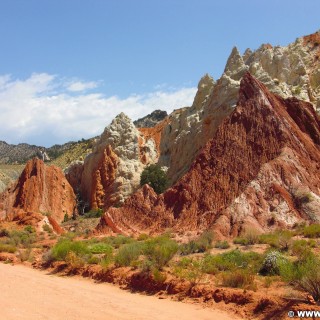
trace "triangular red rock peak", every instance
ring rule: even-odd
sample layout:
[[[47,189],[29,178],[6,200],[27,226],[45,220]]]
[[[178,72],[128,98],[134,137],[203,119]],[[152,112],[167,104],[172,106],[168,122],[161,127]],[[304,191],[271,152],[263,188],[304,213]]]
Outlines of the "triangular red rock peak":
[[[311,104],[293,98],[283,99],[269,92],[265,86],[247,72],[241,82],[238,104],[234,111],[219,127],[213,139],[209,141],[203,150],[197,157],[189,170],[178,183],[161,195],[157,197],[151,189],[145,187],[129,198],[121,209],[112,208],[107,211],[107,219],[103,217],[97,229],[102,230],[107,227],[128,232],[152,231],[157,232],[169,227],[177,228],[177,230],[195,230],[213,228],[226,236],[239,234],[245,225],[263,230],[278,225],[291,225],[303,219],[316,220],[320,218],[320,212],[315,209],[320,191],[320,154],[319,143],[320,139],[319,120]],[[298,192],[305,192],[311,195],[309,206],[297,205]]]
[[[1,217],[10,220],[24,219],[25,215],[39,216],[36,220],[41,218],[41,213],[46,214],[50,214],[52,218],[61,223],[66,213],[70,217],[76,209],[76,198],[72,188],[66,179],[61,169],[54,166],[46,166],[42,160],[35,158],[27,162],[26,166],[16,183],[7,189],[0,197],[0,207]]]

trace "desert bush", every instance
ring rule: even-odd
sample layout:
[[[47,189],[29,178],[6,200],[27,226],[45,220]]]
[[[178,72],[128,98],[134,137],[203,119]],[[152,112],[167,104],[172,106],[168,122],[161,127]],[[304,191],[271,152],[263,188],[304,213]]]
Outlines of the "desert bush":
[[[164,283],[167,277],[165,273],[163,273],[159,270],[158,269],[154,269],[152,272],[153,277],[154,281],[158,282],[159,283]]]
[[[10,244],[0,243],[0,252],[3,252],[12,253],[16,252],[17,248],[16,246]]]
[[[113,253],[112,252],[108,252],[104,254],[104,255],[101,259],[99,263],[102,267],[106,269],[107,268],[113,263],[114,259]]]
[[[144,184],[148,184],[149,185],[153,188],[155,192],[159,194],[164,192],[168,186],[168,179],[166,173],[162,170],[160,166],[156,164],[151,164],[144,169],[141,175],[140,181],[140,185],[143,186]]]
[[[314,246],[313,242],[310,242],[303,239],[298,239],[300,240],[296,240],[291,243],[290,248],[291,253],[296,256],[300,259],[305,259],[312,254],[311,248],[312,248],[313,244]]]
[[[69,251],[66,256],[65,259],[66,263],[67,261],[68,265],[70,265],[72,269],[76,269],[81,268],[85,265],[86,262],[83,256],[78,255],[77,253],[73,251]]]
[[[34,257],[33,256],[32,250],[30,247],[25,249],[20,249],[17,254],[17,255],[20,259],[22,262],[27,261],[32,262]]]
[[[83,216],[85,219],[94,218],[100,218],[103,214],[103,210],[99,208],[95,209],[93,209],[88,212],[84,213]]]
[[[161,270],[171,260],[178,250],[179,246],[175,241],[166,237],[162,236],[163,237],[157,237],[146,241],[143,248],[143,254],[145,255],[146,259],[144,263],[144,268],[147,269],[155,268]]]
[[[230,246],[230,244],[225,240],[223,241],[217,241],[214,246],[215,248],[224,249],[228,249]]]
[[[129,266],[136,260],[137,260],[142,253],[142,244],[139,242],[131,242],[133,243],[128,243],[121,246],[115,256],[115,265],[118,266]]]
[[[141,234],[140,233],[137,239],[139,241],[144,241],[148,239],[149,239],[149,235],[148,235],[144,233]]]
[[[191,282],[192,286],[197,284],[202,280],[204,275],[202,265],[203,267],[203,262],[202,260],[198,260],[191,258],[184,257],[174,265],[173,272],[178,278],[185,279]]]
[[[245,245],[243,246],[253,245],[259,242],[259,237],[258,233],[255,230],[249,229],[244,232],[244,234],[240,237],[238,237],[233,240],[233,243],[236,244]]]
[[[181,255],[187,255],[195,253],[201,253],[206,251],[211,248],[211,245],[213,240],[213,236],[212,232],[208,231],[205,231],[200,235],[198,239],[189,241],[188,243],[184,244],[181,245],[179,249]]]
[[[61,239],[51,250],[51,256],[53,260],[57,260],[66,261],[66,258],[69,253],[69,252],[73,252],[76,255],[80,257],[83,256],[90,254],[90,252],[87,246],[84,242],[78,241],[74,241],[67,239]]]
[[[135,241],[133,238],[122,235],[118,235],[116,236],[112,236],[104,238],[101,241],[105,243],[109,244],[115,248],[118,248],[125,244],[127,244],[131,243]]]
[[[300,260],[293,262],[288,261],[280,265],[280,274],[283,280],[293,285],[299,289],[307,292],[312,295],[315,301],[320,301],[320,262],[319,258],[314,255],[309,255],[306,259]]]
[[[89,251],[93,254],[101,254],[105,253],[112,254],[113,250],[113,247],[111,245],[104,243],[96,243],[88,246]]]
[[[44,224],[42,228],[43,230],[44,231],[50,234],[54,233],[53,232],[52,228],[47,224]]]
[[[280,267],[281,263],[285,262],[284,258],[279,251],[270,251],[266,256],[264,260],[261,268],[259,271],[260,274],[265,275],[279,275],[280,273]]]
[[[236,249],[228,252],[216,255],[205,255],[203,262],[203,272],[211,274],[215,274],[222,271],[230,271],[235,270],[239,268],[245,269],[247,268],[251,268],[251,270],[257,270],[261,264],[262,258],[260,254],[253,252],[242,252]]]
[[[30,225],[26,225],[28,226],[25,226],[24,231],[28,232],[29,233],[35,233],[36,231],[34,227]]]
[[[308,238],[319,238],[320,236],[320,224],[311,224],[311,225],[304,227],[303,231],[303,235]]]
[[[36,240],[36,235],[35,233],[31,233],[28,231],[23,230],[23,231],[14,230],[9,233],[9,237],[11,241],[11,245],[12,244],[16,246],[23,246],[27,247],[34,243]]]
[[[254,279],[255,279],[254,275],[247,270],[239,269],[238,270],[223,272],[220,277],[221,277],[221,285],[227,287],[237,288],[250,289],[254,289]]]
[[[291,231],[287,230],[283,230],[281,231],[277,231],[273,233],[259,235],[259,241],[260,243],[269,244],[271,247],[276,248],[282,251],[287,251],[289,248],[291,240],[294,234]]]
[[[90,258],[89,256],[87,263],[90,264],[99,264],[101,260],[98,256],[91,256]]]

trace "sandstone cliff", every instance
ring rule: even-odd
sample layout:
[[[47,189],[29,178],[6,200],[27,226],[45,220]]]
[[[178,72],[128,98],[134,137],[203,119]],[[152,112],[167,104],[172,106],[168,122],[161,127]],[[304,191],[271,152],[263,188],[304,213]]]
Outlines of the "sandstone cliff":
[[[70,217],[76,209],[76,202],[75,195],[72,188],[66,179],[61,169],[54,166],[46,166],[41,160],[34,158],[27,163],[25,168],[16,183],[12,185],[4,192],[0,196],[0,219],[15,220],[26,220],[26,217],[32,217],[39,222],[44,216],[41,214],[50,214],[52,218],[60,223],[66,214]]]
[[[161,152],[159,160],[160,164],[169,168],[168,174],[172,183],[178,181],[189,168],[198,153],[213,136],[221,122],[234,110],[238,97],[241,77],[248,71],[264,84],[273,92],[285,98],[293,96],[305,101],[311,102],[320,113],[320,32],[300,38],[286,47],[263,45],[257,50],[253,52],[248,49],[242,56],[235,47],[228,60],[223,74],[215,83],[210,76],[206,75],[199,82],[197,94],[191,107],[178,110],[170,115],[168,124],[164,129],[160,148]]]
[[[153,128],[144,129],[137,129],[129,118],[125,114],[120,113],[105,130],[94,147],[93,152],[86,157],[83,166],[83,171],[81,177],[80,191],[82,196],[89,204],[90,208],[102,208],[120,204],[139,187],[141,173],[146,164],[157,162],[160,137],[162,128],[161,123]]]
[[[289,227],[302,220],[320,221],[320,147],[319,143],[320,131],[319,119],[311,104],[292,98],[284,99],[269,92],[265,86],[246,72],[241,82],[237,108],[223,121],[205,147],[192,164],[190,169],[178,183],[158,197],[149,186],[145,186],[126,200],[122,209],[110,208],[101,219],[97,230],[133,233],[149,231],[153,232],[162,231],[167,227],[174,228],[178,231],[212,228],[217,232],[225,236],[236,236],[246,227],[264,230],[278,226]]]

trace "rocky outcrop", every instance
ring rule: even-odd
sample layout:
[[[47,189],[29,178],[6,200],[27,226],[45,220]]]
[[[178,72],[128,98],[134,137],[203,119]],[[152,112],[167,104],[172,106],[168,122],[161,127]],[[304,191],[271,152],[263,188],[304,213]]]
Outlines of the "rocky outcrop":
[[[77,161],[73,161],[64,171],[65,176],[69,183],[72,187],[75,193],[75,194],[79,194],[80,192],[81,181],[84,167],[84,161],[76,160]]]
[[[231,53],[222,76],[215,82],[207,75],[202,78],[198,86],[198,91],[192,107],[179,110],[172,113],[169,117],[168,125],[164,129],[161,144],[160,164],[169,168],[168,175],[172,184],[178,181],[189,168],[198,153],[213,136],[221,122],[234,110],[238,97],[241,77],[248,71],[266,85],[268,89],[284,98],[294,96],[302,100],[310,102],[320,111],[320,47],[319,43],[320,31],[312,35],[300,38],[293,43],[286,47],[263,45],[257,50],[253,52],[248,48],[242,56],[235,47]]]
[[[168,115],[166,111],[159,110],[155,110],[150,114],[133,122],[136,127],[139,128],[151,128],[155,126],[167,117]]]
[[[254,228],[262,231],[277,226],[289,227],[300,221],[320,221],[320,151],[319,138],[320,134],[319,119],[311,104],[292,98],[284,99],[269,92],[265,86],[248,73],[242,79],[237,106],[230,116],[223,121],[205,147],[192,164],[190,169],[178,183],[161,195],[157,196],[150,187],[145,186],[127,200],[121,209],[111,208],[106,212],[98,227],[100,231],[120,231],[128,233],[147,232],[157,232],[169,227],[180,231],[213,228],[216,232],[226,236],[235,236],[245,228]]]
[[[40,217],[44,214],[49,214],[55,221],[62,222],[66,213],[70,218],[76,210],[76,202],[75,195],[72,188],[64,176],[60,168],[52,166],[46,166],[41,160],[34,158],[27,163],[25,168],[16,183],[9,187],[5,192],[1,194],[0,201],[0,219],[15,220],[23,219],[27,216]]]
[[[158,157],[157,145],[156,141],[160,140],[159,135],[160,126],[153,128],[143,134],[136,128],[131,120],[125,114],[120,113],[105,130],[100,139],[95,145],[92,153],[86,157],[84,163],[80,189],[83,198],[88,201],[91,208],[102,208],[120,204],[139,187],[141,173],[145,165],[156,162]],[[155,134],[150,134],[151,130]]]

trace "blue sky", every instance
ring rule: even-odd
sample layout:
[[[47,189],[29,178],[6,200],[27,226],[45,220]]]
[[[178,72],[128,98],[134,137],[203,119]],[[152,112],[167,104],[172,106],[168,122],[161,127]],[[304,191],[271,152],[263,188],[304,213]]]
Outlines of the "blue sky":
[[[202,0],[49,0],[0,0],[0,37],[1,41],[0,60],[0,114],[0,139],[12,143],[24,142],[47,145],[99,134],[115,114],[125,110],[133,119],[158,108],[170,110],[192,103],[195,88],[202,75],[208,72],[216,79],[220,77],[227,59],[234,44],[242,52],[248,47],[256,49],[263,43],[269,42],[273,45],[287,45],[299,37],[319,30],[320,1],[316,0],[241,0],[226,1]],[[28,113],[21,119],[24,109]],[[45,111],[39,116],[39,110]]]

